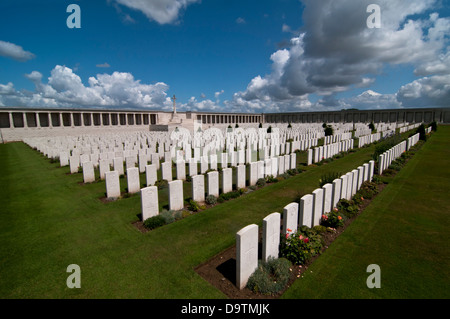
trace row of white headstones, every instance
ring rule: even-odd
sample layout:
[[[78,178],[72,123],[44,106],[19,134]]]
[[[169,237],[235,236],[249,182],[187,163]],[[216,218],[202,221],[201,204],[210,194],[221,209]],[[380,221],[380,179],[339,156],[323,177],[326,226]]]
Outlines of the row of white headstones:
[[[283,235],[295,233],[300,226],[313,227],[320,224],[322,215],[331,212],[342,198],[351,199],[360,188],[363,182],[373,180],[375,161],[372,160],[333,181],[301,198],[300,203],[293,202],[285,206],[283,210],[283,225],[281,225],[281,214],[276,212],[269,215],[263,219],[262,244],[262,261],[267,261],[269,257],[278,258],[281,231]],[[258,244],[259,234],[258,225],[252,224],[243,228],[236,233],[236,284],[239,289],[243,289],[258,265]],[[396,145],[381,155],[378,160],[378,174],[381,175],[384,169],[419,141],[419,133]]]

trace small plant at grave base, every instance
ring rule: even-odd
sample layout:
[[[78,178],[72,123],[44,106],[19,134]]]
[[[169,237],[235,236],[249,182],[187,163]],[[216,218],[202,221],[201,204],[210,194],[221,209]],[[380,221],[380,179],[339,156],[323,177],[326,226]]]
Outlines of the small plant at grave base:
[[[189,201],[188,209],[194,212],[196,212],[200,210],[200,208],[199,204],[195,201],[191,199]]]
[[[147,229],[154,229],[162,226],[165,225],[165,219],[160,215],[156,215],[145,220],[143,224]]]
[[[267,181],[263,178],[259,178],[256,183],[256,186],[261,187],[265,186],[266,182]]]
[[[389,169],[391,169],[395,171],[400,171],[402,167],[399,163],[395,162],[392,162],[389,167]]]
[[[169,224],[172,223],[178,219],[180,219],[182,216],[182,212],[180,211],[168,210],[170,211],[164,210],[159,214],[161,215],[165,222],[165,224]]]
[[[306,263],[309,259],[320,253],[323,246],[323,241],[321,235],[316,232],[316,231],[305,226],[301,226],[295,233],[289,233],[281,236],[280,245],[280,256],[289,260],[294,264],[298,265],[302,265]]]
[[[242,195],[247,192],[247,188],[240,188],[238,191],[240,195]]]
[[[257,188],[255,185],[254,185],[252,185],[247,188],[253,191],[258,189]]]
[[[354,201],[345,199],[341,199],[338,203],[337,206],[338,210],[348,218],[351,218],[355,216],[359,211],[359,206],[354,203]]]
[[[260,293],[266,295],[273,295],[283,290],[288,282],[291,274],[292,265],[290,261],[284,258],[277,258],[269,257],[267,262],[260,261],[257,268],[250,277],[247,283],[247,288],[256,293]]]
[[[396,174],[396,171],[390,168],[383,170],[383,173],[382,174],[386,176],[392,176]]]
[[[205,202],[210,205],[215,205],[217,202],[217,198],[213,195],[209,195],[205,198]]]
[[[266,182],[269,183],[274,183],[278,182],[278,179],[276,178],[272,175],[268,175],[266,178]]]
[[[367,181],[363,183],[362,184],[359,191],[356,193],[358,194],[362,197],[366,199],[372,199],[378,192],[377,186],[376,183]]]
[[[322,215],[321,225],[328,227],[336,228],[341,227],[344,225],[344,219],[345,215],[336,208],[332,208],[334,209],[330,212]]]
[[[383,182],[380,176],[378,175],[374,175],[372,179],[372,182],[378,184],[383,184]]]
[[[293,176],[297,175],[297,170],[295,169],[290,169],[285,172],[287,173],[291,176]]]

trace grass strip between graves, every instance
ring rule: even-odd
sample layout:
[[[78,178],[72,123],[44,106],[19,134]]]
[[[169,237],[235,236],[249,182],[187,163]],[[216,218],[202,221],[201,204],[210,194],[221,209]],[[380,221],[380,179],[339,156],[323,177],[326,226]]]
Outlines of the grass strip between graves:
[[[450,190],[450,172],[449,168],[450,148],[450,126],[441,126],[389,184],[351,225],[330,246],[312,265],[301,279],[297,280],[283,296],[283,298],[405,298],[411,299],[422,298],[449,298],[450,274],[450,258],[448,226],[450,222],[450,200],[448,195]],[[370,264],[377,264],[380,268],[380,278],[381,288],[367,288],[366,279],[373,273],[365,271]]]
[[[0,194],[0,298],[225,298],[223,294],[200,277],[194,270],[196,266],[234,244],[236,231],[253,222],[261,226],[263,218],[273,212],[282,212],[283,207],[298,196],[310,193],[319,186],[319,179],[324,173],[350,171],[371,159],[374,146],[367,147],[325,165],[311,168],[300,174],[147,233],[141,234],[132,224],[140,213],[140,197],[136,195],[109,203],[101,202],[105,192],[105,181],[84,185],[82,174],[68,174],[69,167],[62,168],[22,143],[0,144],[0,182],[4,190]],[[399,228],[398,220],[391,221],[393,213],[385,216],[364,213],[352,224],[351,229],[360,228],[361,237],[347,230],[313,266],[331,269],[318,279],[302,279],[285,294],[287,298],[318,297],[308,293],[316,283],[315,294],[326,293],[340,285],[345,293],[334,292],[336,297],[356,296],[401,297],[404,292],[399,290],[382,295],[383,289],[367,292],[365,267],[371,263],[378,263],[382,271],[382,285],[395,284],[389,277],[389,265],[394,264],[398,258],[381,247],[366,248],[364,239],[372,236],[370,232],[382,221],[391,225],[379,231],[397,247],[398,234],[392,230]],[[431,236],[438,244],[429,256],[438,258],[443,272],[449,263],[442,263],[442,251],[449,246],[441,241],[449,238],[442,230],[449,218],[442,215],[449,209],[448,198],[434,195],[434,191],[448,193],[448,170],[439,165],[447,156],[418,172],[414,168],[436,156],[440,158],[448,144],[450,130],[440,126],[437,133],[405,168],[384,191],[399,184],[408,186],[406,192],[410,194],[400,211],[410,228],[406,241],[417,236],[416,242],[424,241],[419,247],[426,248]],[[81,267],[81,289],[70,289],[66,286],[67,268],[72,263]],[[415,208],[405,209],[415,201],[428,212],[433,207],[430,219],[413,213],[414,218],[408,218]],[[397,251],[409,253],[410,261],[415,262],[420,256],[413,251],[419,246],[405,244]],[[352,273],[359,270],[364,283],[339,276],[343,268]],[[432,187],[414,188],[415,173],[429,174],[435,170],[436,177],[422,176],[419,181]],[[324,262],[326,255],[333,255],[338,259],[347,259],[350,265]],[[394,201],[386,201],[391,197],[383,193],[376,198],[390,211]],[[423,235],[414,223],[422,221],[428,228],[429,234]],[[410,273],[408,260],[402,255],[400,268],[405,267],[405,278]],[[378,258],[368,260],[370,250],[380,251]],[[424,198],[437,200],[436,206],[427,204]],[[434,215],[441,217],[440,223],[432,219]],[[343,282],[352,286],[356,289],[346,289]],[[402,194],[406,190],[396,190],[395,194]],[[417,281],[416,286],[422,286],[422,281]],[[415,295],[417,290],[412,289],[410,294]],[[435,179],[442,180],[438,186]],[[342,248],[336,251],[343,240]],[[324,281],[324,288],[318,285]]]

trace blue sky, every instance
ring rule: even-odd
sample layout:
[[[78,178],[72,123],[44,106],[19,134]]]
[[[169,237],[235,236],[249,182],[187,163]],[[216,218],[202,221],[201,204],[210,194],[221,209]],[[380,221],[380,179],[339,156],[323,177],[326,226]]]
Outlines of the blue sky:
[[[303,0],[240,1],[228,0],[69,0],[17,1],[3,0],[0,6],[0,106],[138,108],[169,110],[171,105],[170,97],[176,94],[179,110],[208,110],[220,112],[262,112],[328,110],[348,108],[450,107],[450,59],[449,46],[450,22],[448,1],[428,0],[405,1]],[[380,29],[369,29],[365,22],[370,15],[365,9],[372,3],[379,5],[382,25]],[[81,9],[81,28],[68,28],[66,7],[76,3]]]

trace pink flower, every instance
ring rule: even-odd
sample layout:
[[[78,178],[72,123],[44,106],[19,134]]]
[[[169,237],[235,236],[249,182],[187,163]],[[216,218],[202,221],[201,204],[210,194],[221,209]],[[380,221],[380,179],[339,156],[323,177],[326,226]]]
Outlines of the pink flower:
[[[301,236],[300,234],[299,239],[302,240],[303,238],[302,234]]]
[[[333,209],[336,213],[338,210],[338,208],[334,207]]]
[[[286,240],[289,236],[289,233],[286,234]]]
[[[309,242],[309,238],[305,238],[303,239],[304,243],[308,243]]]

